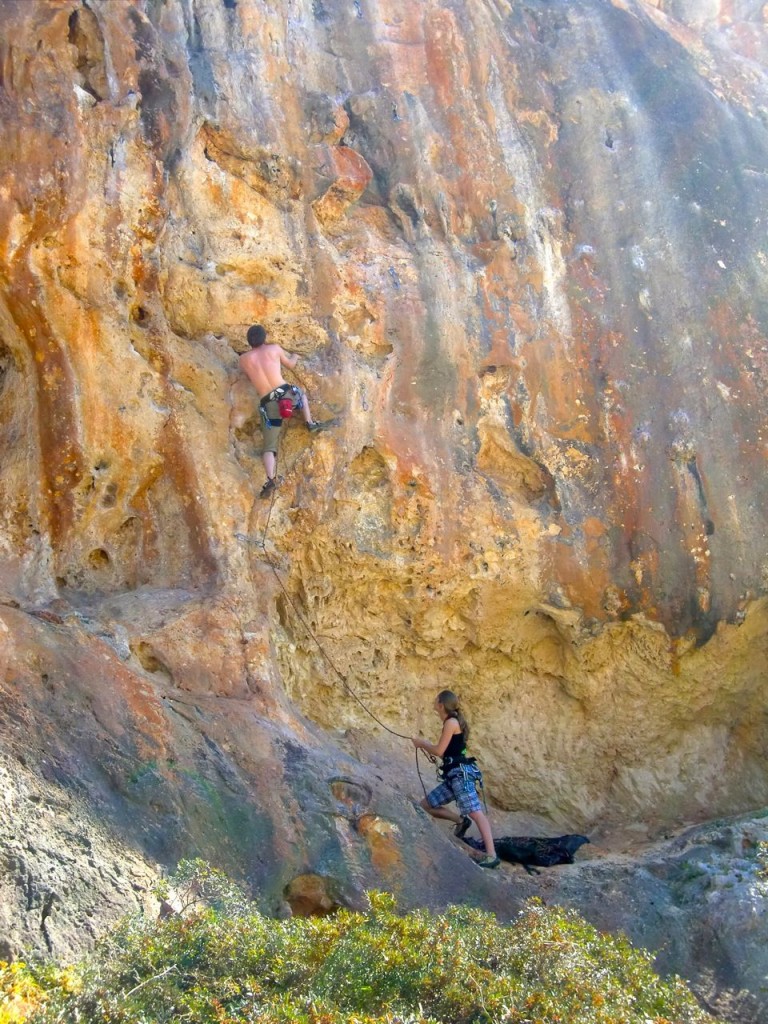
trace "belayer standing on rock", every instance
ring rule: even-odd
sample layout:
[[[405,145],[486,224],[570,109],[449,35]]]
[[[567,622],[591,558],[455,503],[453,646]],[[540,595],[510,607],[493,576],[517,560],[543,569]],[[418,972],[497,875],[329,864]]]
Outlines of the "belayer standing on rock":
[[[497,868],[500,862],[495,850],[490,824],[486,815],[482,810],[477,788],[483,779],[474,758],[467,758],[465,749],[469,734],[469,726],[460,708],[457,696],[449,690],[439,692],[433,707],[443,723],[440,737],[436,745],[418,737],[412,737],[413,746],[442,759],[441,775],[443,782],[429,793],[421,802],[421,807],[434,817],[453,821],[456,826],[453,834],[462,839],[474,820],[483,839],[486,856],[475,863],[486,868]],[[448,809],[444,806],[455,800],[460,814]]]
[[[288,353],[278,344],[266,343],[267,332],[262,325],[251,325],[246,336],[251,349],[240,356],[240,365],[260,395],[260,409],[264,443],[262,456],[266,472],[267,479],[260,493],[260,498],[266,498],[276,488],[276,459],[281,428],[284,419],[288,418],[301,407],[307,429],[312,432],[320,430],[322,426],[312,419],[307,396],[298,386],[286,382],[283,378],[281,366],[294,370],[300,355]]]

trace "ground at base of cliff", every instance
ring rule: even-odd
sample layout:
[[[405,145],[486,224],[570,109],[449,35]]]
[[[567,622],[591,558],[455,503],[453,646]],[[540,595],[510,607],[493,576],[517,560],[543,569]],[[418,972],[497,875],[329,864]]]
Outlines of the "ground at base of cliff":
[[[310,1024],[469,1024],[482,1021],[601,1024],[614,1021],[626,1024],[706,1024],[714,1018],[701,1009],[680,978],[661,979],[652,968],[652,955],[636,949],[624,938],[601,934],[574,912],[532,901],[509,925],[476,908],[455,907],[439,914],[422,909],[399,915],[393,895],[370,892],[363,912],[340,910],[334,915],[277,922],[255,912],[225,878],[198,861],[176,889],[190,897],[183,911],[154,921],[127,919],[81,963],[65,968],[38,965],[0,967],[0,995],[4,995],[10,1021],[47,1024],[86,1020],[98,1024],[152,1020],[158,1024],[185,1019],[192,1024],[301,1021]]]
[[[768,970],[766,903],[768,884],[768,815],[729,819],[694,826],[653,838],[653,830],[639,825],[590,835],[591,842],[577,853],[575,864],[542,869],[539,875],[527,875],[520,865],[503,864],[495,873],[469,868],[492,889],[498,920],[510,920],[529,899],[538,897],[549,907],[571,908],[602,933],[627,936],[634,945],[655,953],[654,968],[662,974],[683,976],[705,1008],[732,1024],[761,1024],[768,1010],[762,985]],[[27,814],[10,814],[0,821],[0,847],[7,870],[0,885],[0,959],[21,959],[30,954],[50,960],[68,959],[88,950],[127,913],[155,920],[159,907],[153,893],[161,868],[81,811],[76,798],[66,799],[61,788],[18,768],[3,775],[9,811],[14,811],[12,793],[27,805]],[[465,853],[450,828],[424,818],[437,862],[465,864]],[[554,834],[543,822],[524,815],[493,815],[496,834]],[[284,914],[301,913],[299,893],[292,908],[289,893],[283,905]]]

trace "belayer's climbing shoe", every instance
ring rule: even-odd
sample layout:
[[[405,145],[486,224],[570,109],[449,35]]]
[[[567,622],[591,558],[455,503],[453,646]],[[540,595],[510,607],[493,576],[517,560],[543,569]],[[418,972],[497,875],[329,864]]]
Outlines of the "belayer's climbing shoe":
[[[268,478],[262,488],[259,495],[260,499],[265,499],[269,497],[271,493],[277,488],[277,482],[275,478]]]
[[[499,856],[493,857],[487,856],[475,862],[481,867],[493,869],[498,868],[501,862]]]
[[[462,818],[461,822],[456,825],[454,829],[454,835],[458,838],[463,838],[466,833],[472,825],[472,819],[465,815]]]

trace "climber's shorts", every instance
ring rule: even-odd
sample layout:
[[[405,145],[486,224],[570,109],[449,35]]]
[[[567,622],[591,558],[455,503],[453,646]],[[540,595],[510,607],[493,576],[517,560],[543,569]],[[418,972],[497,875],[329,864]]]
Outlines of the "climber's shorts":
[[[464,765],[454,769],[449,773],[444,782],[428,793],[426,800],[432,808],[438,808],[455,800],[459,811],[463,816],[481,810],[481,804],[477,789],[477,784],[481,776],[478,769],[470,765]]]
[[[286,385],[277,388],[260,400],[260,410],[262,422],[263,444],[263,452],[277,453],[281,428],[283,421],[281,417],[278,402],[280,398],[286,397],[291,399],[294,412],[302,406],[302,390],[295,385]]]

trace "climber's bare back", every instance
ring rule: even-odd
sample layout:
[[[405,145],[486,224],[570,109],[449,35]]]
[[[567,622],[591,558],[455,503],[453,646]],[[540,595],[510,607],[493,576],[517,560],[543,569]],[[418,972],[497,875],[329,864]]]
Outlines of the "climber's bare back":
[[[281,365],[293,369],[298,357],[287,354],[279,344],[264,344],[240,355],[240,365],[256,389],[261,399],[279,386],[285,383],[282,373]]]

